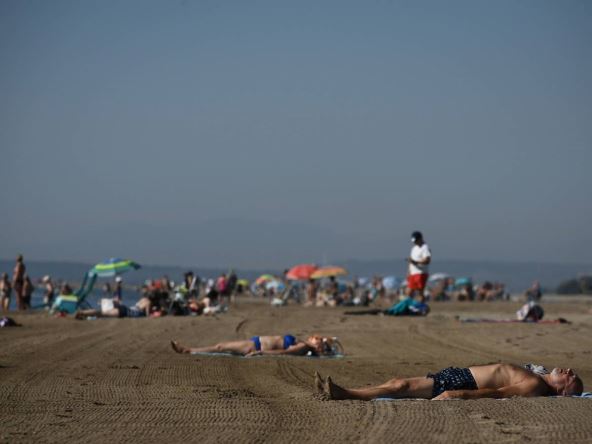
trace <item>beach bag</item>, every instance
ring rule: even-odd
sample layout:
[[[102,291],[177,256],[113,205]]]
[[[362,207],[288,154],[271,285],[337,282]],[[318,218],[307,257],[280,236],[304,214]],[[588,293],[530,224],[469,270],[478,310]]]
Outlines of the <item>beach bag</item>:
[[[397,316],[408,315],[417,315],[424,316],[429,313],[429,307],[427,304],[416,301],[409,297],[405,299],[392,306],[387,310],[385,314]]]
[[[542,319],[544,315],[544,311],[542,307],[534,302],[535,301],[530,301],[522,306],[516,313],[517,319],[520,321],[538,321]]]

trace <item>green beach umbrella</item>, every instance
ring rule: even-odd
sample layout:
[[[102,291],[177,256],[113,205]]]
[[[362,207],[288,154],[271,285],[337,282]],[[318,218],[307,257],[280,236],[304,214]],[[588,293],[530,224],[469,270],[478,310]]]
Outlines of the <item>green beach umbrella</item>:
[[[136,270],[140,268],[140,265],[133,261],[124,259],[115,258],[111,258],[107,260],[95,265],[91,270],[95,274],[100,277],[111,277],[119,275],[131,270]]]

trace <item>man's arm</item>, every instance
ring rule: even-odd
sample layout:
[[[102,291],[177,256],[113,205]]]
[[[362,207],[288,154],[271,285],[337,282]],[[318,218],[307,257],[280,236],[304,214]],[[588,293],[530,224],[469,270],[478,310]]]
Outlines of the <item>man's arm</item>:
[[[468,399],[491,398],[508,398],[518,396],[526,397],[541,396],[546,394],[545,390],[541,388],[540,384],[529,380],[514,385],[502,387],[498,389],[457,390],[444,392],[432,400],[457,399]]]
[[[411,263],[414,265],[428,265],[431,261],[431,257],[429,256],[419,261],[413,260],[410,256],[407,260],[407,262]]]

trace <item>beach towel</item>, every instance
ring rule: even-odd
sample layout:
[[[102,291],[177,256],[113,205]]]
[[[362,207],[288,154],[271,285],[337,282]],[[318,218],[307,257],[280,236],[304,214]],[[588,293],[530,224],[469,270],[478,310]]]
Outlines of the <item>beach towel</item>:
[[[534,324],[571,324],[571,322],[563,318],[540,320],[537,321],[529,319],[524,320],[510,319],[500,319],[478,318],[459,318],[459,321],[465,323],[511,323]]]
[[[381,398],[376,398],[371,401],[430,401],[430,399],[422,398],[397,398],[379,397]],[[564,396],[547,396],[544,398],[575,398],[592,399],[592,392],[584,392],[580,395]],[[450,399],[446,401],[460,401],[463,399]],[[495,398],[498,400],[507,400],[512,398]]]
[[[326,359],[342,358],[346,355],[341,354],[327,355],[317,355],[309,354],[301,356],[293,355],[257,355],[248,357],[240,354],[212,352],[191,352],[190,355],[203,356],[227,357],[240,358],[252,359],[263,358],[270,358],[268,357],[276,358],[280,357],[301,358]]]

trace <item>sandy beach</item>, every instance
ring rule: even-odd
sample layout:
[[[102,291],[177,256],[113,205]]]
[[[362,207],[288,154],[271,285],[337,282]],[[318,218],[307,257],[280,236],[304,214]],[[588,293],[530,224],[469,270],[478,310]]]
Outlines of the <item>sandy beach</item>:
[[[274,308],[257,301],[240,301],[226,314],[215,317],[167,317],[156,319],[103,319],[91,321],[52,318],[40,313],[14,315],[24,327],[0,329],[0,442],[7,442],[321,442],[592,442],[592,399],[562,398],[517,398],[506,400],[441,401],[330,401],[313,392],[313,371],[332,376],[336,382],[350,387],[380,383],[394,376],[417,376],[452,365],[463,366],[492,362],[539,363],[549,367],[564,366],[576,369],[583,379],[586,391],[592,391],[592,315],[588,314],[592,301],[544,303],[547,318],[565,317],[573,323],[556,325],[460,323],[455,316],[512,318],[519,303],[434,303],[427,318],[401,318],[378,316],[346,316],[344,308],[320,309],[293,306]],[[288,333],[302,336],[314,332],[340,337],[348,356],[337,359],[286,357],[264,357],[248,358],[181,355],[171,351],[169,340],[174,338],[191,345],[206,345],[222,340],[243,339],[255,335]]]

